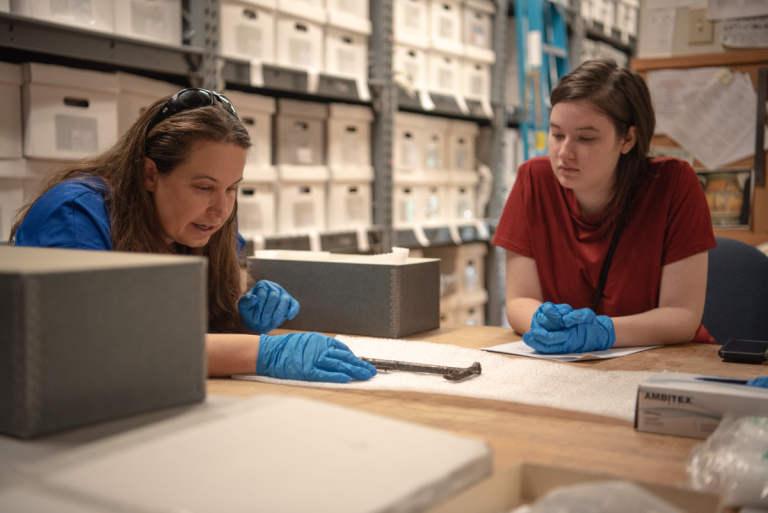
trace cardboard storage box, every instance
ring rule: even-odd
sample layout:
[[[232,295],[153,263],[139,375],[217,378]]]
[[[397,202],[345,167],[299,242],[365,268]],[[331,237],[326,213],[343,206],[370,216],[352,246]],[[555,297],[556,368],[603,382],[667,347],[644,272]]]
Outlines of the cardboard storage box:
[[[91,423],[181,404],[201,401],[205,396],[206,361],[205,356],[207,265],[204,258],[110,252],[18,247],[0,247],[0,433],[27,438]]]
[[[522,505],[533,503],[551,491],[561,487],[600,481],[615,481],[620,479],[615,477],[567,469],[531,464],[521,464],[495,474],[490,478],[450,499],[442,504],[428,510],[429,513],[457,513],[461,512],[486,513],[505,512]],[[719,511],[719,498],[715,495],[701,493],[676,487],[634,482],[640,487],[685,512],[694,513],[715,513]]]
[[[653,377],[639,386],[635,420],[635,428],[639,431],[682,436],[705,439],[717,428],[723,415],[729,412],[735,416],[768,416],[768,389],[745,386],[746,380],[665,371]]]
[[[249,258],[249,273],[256,282],[265,279],[278,283],[301,304],[300,313],[292,320],[286,321],[280,328],[388,338],[398,338],[440,327],[439,301],[440,295],[439,261],[435,259],[410,259],[403,265],[351,262],[348,255],[326,255],[326,260],[316,261],[285,259],[280,255],[289,252],[277,252],[278,259],[260,258],[273,252],[257,252],[257,256]],[[306,252],[308,258],[318,258],[318,254]]]

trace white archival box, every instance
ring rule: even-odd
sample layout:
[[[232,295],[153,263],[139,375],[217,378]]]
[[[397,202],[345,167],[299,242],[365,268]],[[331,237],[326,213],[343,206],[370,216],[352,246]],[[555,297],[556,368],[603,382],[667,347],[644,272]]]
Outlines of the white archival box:
[[[114,0],[114,29],[115,33],[123,36],[168,44],[177,46],[182,44],[182,0],[133,0],[129,2],[124,0]]]
[[[420,93],[426,91],[428,83],[427,55],[428,51],[420,48],[398,44],[395,44],[393,51],[393,72],[397,83],[410,90]]]
[[[616,19],[617,27],[622,33],[622,37],[624,37],[626,32],[627,38],[630,36],[636,37],[638,32],[638,23],[639,5],[636,0],[620,0],[617,5],[617,10]]]
[[[328,229],[334,231],[352,228],[367,227],[372,224],[372,191],[371,184],[374,179],[374,171],[372,166],[338,166],[330,165],[330,180],[328,186]]]
[[[325,5],[328,17],[327,22],[328,26],[336,27],[346,30],[353,31],[365,35],[371,35],[371,22],[369,14],[369,2],[358,0],[326,0]]]
[[[276,151],[273,161],[280,165],[320,166],[325,164],[325,138],[326,122],[328,115],[328,107],[324,104],[295,100],[280,99],[277,103],[277,114],[275,118],[275,131],[272,138],[276,138],[274,147]]]
[[[227,0],[220,5],[221,30],[220,34],[222,54],[237,58],[257,61],[267,64],[275,64],[275,53],[274,49],[275,37],[275,18],[274,11],[249,2],[239,2]]]
[[[367,83],[368,71],[368,36],[347,30],[328,26],[325,31],[325,59],[323,68],[324,72],[330,75],[356,79],[363,83]]]
[[[456,120],[451,120],[449,127],[448,136],[449,154],[448,165],[449,169],[454,170],[471,171],[475,169],[476,141],[479,129],[477,124],[472,122]]]
[[[450,120],[444,118],[434,117],[427,117],[424,121],[423,135],[424,135],[423,141],[422,160],[419,166],[426,170],[448,170],[450,165],[448,155],[449,146],[448,141],[448,135],[450,124]]]
[[[493,17],[495,13],[495,6],[493,2],[489,0],[466,0],[463,7],[463,16],[465,55],[469,58],[490,64],[495,63],[495,53],[492,49],[492,37]]]
[[[462,91],[462,59],[456,55],[445,53],[438,51],[433,48],[428,53],[428,88],[430,92],[457,97],[461,95]]]
[[[365,106],[358,106],[334,103],[330,105],[328,123],[328,164],[332,166],[344,166],[365,167],[371,165],[371,144],[370,125],[373,120],[373,114],[370,108]]]
[[[326,227],[326,187],[329,177],[329,169],[325,166],[312,166],[278,165],[279,182],[277,194],[278,208],[278,232],[282,234],[313,231],[323,231]]]
[[[24,155],[28,157],[57,160],[79,159],[107,149],[117,141],[117,106],[118,86],[117,75],[35,63],[25,63],[23,67],[24,75],[23,97],[24,141]]]
[[[477,171],[461,170],[452,169],[450,173],[449,212],[451,220],[455,221],[459,226],[464,221],[470,221],[478,218],[477,209],[477,185],[479,181],[479,177]]]
[[[0,119],[0,159],[20,159],[22,155],[22,129],[21,86],[23,81],[21,65],[0,62],[0,110],[1,114]]]
[[[322,0],[276,0],[276,7],[279,12],[311,21],[316,23],[323,24],[327,23],[327,14]]]
[[[278,12],[276,18],[275,28],[276,32],[276,40],[275,61],[277,65],[303,70],[312,73],[322,72],[324,52],[323,46],[324,38],[323,25]]]
[[[429,170],[421,169],[409,170],[395,169],[393,173],[393,223],[400,227],[440,225],[446,223],[450,220],[449,211],[449,173],[444,170]]]
[[[337,513],[410,512],[421,511],[438,504],[492,475],[492,455],[488,443],[432,428],[317,401],[273,394],[262,394],[255,397],[213,406],[207,403],[144,426],[85,443],[60,453],[46,456],[5,473],[0,491],[0,506],[6,511],[32,511],[31,504],[47,504],[41,511],[123,511],[133,513],[144,511],[180,511],[192,509],[199,513],[230,511],[332,511]]]
[[[12,223],[17,210],[21,208],[24,203],[24,179],[23,175],[24,169],[23,161],[19,159],[11,160],[0,160],[0,242],[8,241],[9,236]]]
[[[274,181],[245,181],[240,184],[238,191],[238,230],[245,239],[253,239],[259,236],[268,236],[276,233],[276,217],[275,213],[276,207]]]
[[[609,36],[613,35],[612,34],[612,28],[614,28],[616,24],[616,16],[617,4],[618,0],[602,0],[603,4],[603,17],[602,21],[604,26],[604,33]]]
[[[484,104],[488,113],[492,113],[490,106],[491,78],[491,65],[485,62],[473,59],[465,58],[462,62],[462,84],[461,92],[465,99],[477,100]]]
[[[113,0],[81,0],[63,1],[41,0],[10,0],[10,13],[31,17],[58,24],[63,24],[96,31],[110,33],[114,33],[113,16]]]
[[[393,156],[393,167],[397,169],[406,170],[415,170],[421,168],[426,144],[425,134],[427,117],[408,113],[396,112],[394,117]]]
[[[272,167],[272,117],[276,109],[276,103],[274,98],[235,91],[225,90],[223,94],[231,101],[243,125],[248,131],[252,145],[248,153],[244,175],[244,181],[274,181],[275,177]]]
[[[394,0],[394,18],[393,37],[395,43],[412,46],[425,49],[429,47],[430,42],[429,33],[429,0]]]
[[[462,16],[461,3],[457,0],[430,0],[429,4],[430,18],[430,48],[460,56],[464,54],[464,45],[462,41]]]
[[[119,90],[117,99],[118,133],[123,134],[146,110],[150,105],[160,98],[173,95],[184,88],[180,86],[118,71],[116,74]]]

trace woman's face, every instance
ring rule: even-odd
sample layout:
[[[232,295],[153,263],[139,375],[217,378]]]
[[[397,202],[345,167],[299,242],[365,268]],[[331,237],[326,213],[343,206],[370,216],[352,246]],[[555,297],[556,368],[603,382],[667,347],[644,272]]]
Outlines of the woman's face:
[[[207,244],[211,236],[222,227],[229,217],[234,207],[238,183],[242,180],[247,150],[235,145],[205,141],[196,144],[188,160],[166,175],[160,174],[152,160],[147,158],[145,162],[145,187],[152,192],[163,238],[170,245],[175,242],[191,247],[201,247]]]
[[[557,103],[552,110],[550,120],[549,145],[549,156],[554,173],[562,186],[573,190],[579,200],[581,196],[593,201],[600,198],[604,205],[612,197],[617,165],[620,155],[629,152],[636,142],[636,129],[632,126],[625,136],[619,137],[611,118],[588,103],[580,101]]]

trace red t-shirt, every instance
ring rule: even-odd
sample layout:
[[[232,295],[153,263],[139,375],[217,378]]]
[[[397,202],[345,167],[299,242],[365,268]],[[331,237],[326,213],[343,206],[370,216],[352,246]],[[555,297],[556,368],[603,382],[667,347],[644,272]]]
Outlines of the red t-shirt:
[[[690,164],[671,158],[650,159],[647,171],[643,176],[628,212],[627,222],[619,240],[608,276],[598,313],[612,317],[632,315],[648,311],[658,306],[661,273],[663,266],[717,247],[704,192]],[[601,268],[613,234],[613,219],[608,213],[591,216],[582,215],[573,191],[560,186],[547,156],[531,159],[520,166],[514,187],[507,201],[493,241],[495,245],[535,260],[544,300],[559,304],[567,303],[575,309],[591,307],[597,290]],[[707,331],[701,326],[693,341],[715,343]]]

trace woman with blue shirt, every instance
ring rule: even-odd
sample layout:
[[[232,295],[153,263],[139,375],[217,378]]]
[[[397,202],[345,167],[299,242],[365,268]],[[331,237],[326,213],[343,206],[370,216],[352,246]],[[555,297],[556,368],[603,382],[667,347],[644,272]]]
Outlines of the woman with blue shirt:
[[[220,94],[202,89],[186,89],[154,103],[107,152],[73,164],[52,175],[44,184],[43,192],[22,208],[11,230],[11,242],[24,246],[198,255],[208,258],[209,333],[206,339],[209,376],[225,376],[241,373],[255,373],[285,379],[340,382],[369,379],[377,373],[373,366],[358,359],[342,342],[316,333],[300,333],[273,337],[264,335],[298,313],[300,305],[278,285],[264,280],[242,296],[239,258],[245,243],[236,231],[237,193],[251,142],[230,101]]]

